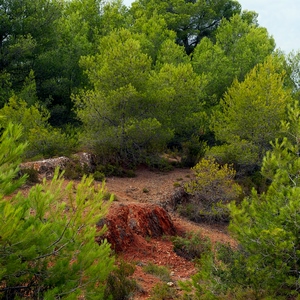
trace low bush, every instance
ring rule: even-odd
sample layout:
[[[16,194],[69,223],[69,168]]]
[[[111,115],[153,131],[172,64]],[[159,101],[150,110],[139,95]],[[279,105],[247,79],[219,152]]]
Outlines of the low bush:
[[[143,267],[144,272],[151,274],[157,277],[166,282],[167,282],[171,280],[170,273],[169,269],[163,266],[158,266],[152,263],[149,263],[149,264]]]
[[[236,173],[232,165],[224,164],[226,165],[220,165],[214,158],[210,157],[201,160],[196,166],[192,168],[194,175],[193,179],[186,183],[184,187],[186,192],[189,196],[187,202],[179,206],[178,210],[180,214],[194,221],[198,222],[202,221],[211,223],[220,221],[227,222],[229,221],[229,211],[227,204],[234,200],[240,200],[242,193],[242,189],[235,181],[235,177]]]
[[[26,183],[29,184],[35,184],[40,182],[38,174],[38,171],[33,168],[24,168],[19,171],[19,176],[22,177],[24,175],[26,175]]]
[[[65,169],[64,176],[65,180],[66,179],[72,180],[79,179],[84,175],[84,171],[80,163],[79,162],[71,161],[67,164],[67,165]]]
[[[138,285],[135,280],[129,277],[134,274],[135,269],[134,265],[121,260],[117,268],[112,272],[110,274],[107,279],[104,299],[123,300],[127,299],[131,299],[133,295],[138,289]]]
[[[174,288],[167,285],[167,283],[159,283],[155,285],[151,292],[150,300],[165,300],[178,299],[177,293],[175,289]]]
[[[183,237],[177,236],[172,239],[174,252],[178,255],[185,258],[189,260],[197,259],[201,257],[202,255],[211,251],[211,242],[209,238],[208,237],[204,237],[200,232],[196,233],[194,232],[190,232]]]
[[[173,170],[174,167],[172,165],[167,159],[162,157],[156,156],[148,156],[145,160],[146,165],[152,170],[156,170],[165,172]]]
[[[101,172],[97,171],[93,173],[93,178],[98,181],[103,181],[105,178],[105,174]]]

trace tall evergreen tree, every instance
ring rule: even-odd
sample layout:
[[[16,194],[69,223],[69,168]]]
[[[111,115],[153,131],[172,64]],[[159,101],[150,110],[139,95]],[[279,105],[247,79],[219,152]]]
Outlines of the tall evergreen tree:
[[[224,145],[213,148],[213,151],[223,153],[223,159],[240,164],[259,165],[267,150],[270,150],[270,142],[278,136],[280,121],[285,118],[285,109],[287,104],[291,102],[291,96],[290,91],[285,89],[284,84],[284,72],[280,61],[275,57],[270,56],[265,62],[254,67],[242,82],[235,80],[232,86],[228,89],[215,112],[212,127],[215,133],[217,140],[224,142]]]

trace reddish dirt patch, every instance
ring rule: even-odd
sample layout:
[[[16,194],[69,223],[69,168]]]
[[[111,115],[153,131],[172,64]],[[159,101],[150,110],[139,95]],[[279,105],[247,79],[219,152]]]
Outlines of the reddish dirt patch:
[[[107,226],[108,230],[104,236],[110,243],[116,252],[125,252],[129,248],[134,248],[138,249],[140,241],[148,237],[152,237],[157,238],[163,235],[176,235],[176,230],[170,217],[164,209],[157,205],[134,203],[125,204],[115,203],[110,209],[109,213],[103,222]]]
[[[229,235],[226,226],[212,226],[205,224],[197,224],[181,218],[172,210],[172,200],[178,192],[178,185],[183,186],[184,182],[188,181],[192,174],[189,169],[177,169],[166,173],[160,172],[152,172],[145,169],[141,169],[136,172],[136,178],[118,178],[116,177],[108,178],[106,186],[108,190],[116,195],[116,201],[111,208],[106,223],[109,228],[107,235],[108,240],[110,241],[120,257],[136,265],[136,269],[133,277],[139,284],[142,288],[143,292],[136,295],[134,299],[148,299],[152,289],[160,280],[154,276],[145,273],[142,267],[150,262],[158,265],[165,266],[170,269],[172,281],[175,285],[179,281],[188,280],[197,270],[193,262],[191,262],[177,255],[173,250],[173,245],[168,236],[190,232],[201,232],[201,234],[210,238],[213,243],[218,242],[229,243],[233,246],[237,245]]]

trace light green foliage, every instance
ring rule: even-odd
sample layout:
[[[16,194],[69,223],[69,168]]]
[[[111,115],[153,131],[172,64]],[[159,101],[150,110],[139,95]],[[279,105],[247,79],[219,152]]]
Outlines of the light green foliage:
[[[5,128],[11,121],[15,124],[21,124],[23,128],[23,134],[20,141],[28,141],[29,144],[24,153],[26,157],[33,157],[37,155],[42,155],[46,157],[62,154],[66,155],[73,149],[75,148],[77,142],[75,137],[69,136],[63,133],[59,129],[55,129],[48,124],[48,120],[50,116],[48,111],[37,103],[31,106],[21,99],[14,95],[5,106],[0,110],[0,114],[2,117],[0,120],[1,125]]]
[[[20,128],[10,124],[1,137],[0,152],[4,154],[0,159],[1,178],[0,185],[0,224],[0,263],[1,267],[0,278],[0,295],[6,299],[23,298],[29,295],[33,299],[52,299],[57,298],[74,299],[80,296],[90,299],[103,299],[104,287],[105,280],[112,269],[114,260],[111,256],[110,246],[105,241],[99,245],[95,241],[95,237],[101,233],[96,233],[96,223],[107,213],[110,202],[103,202],[104,191],[102,187],[95,187],[92,178],[84,177],[77,187],[71,182],[63,188],[63,181],[57,169],[52,181],[34,186],[26,196],[21,193],[15,194],[8,200],[3,198],[3,194],[12,194],[23,180],[23,178],[17,181],[11,180],[17,175],[19,158],[26,144],[15,145],[20,133]]]
[[[151,58],[142,52],[140,43],[138,39],[138,35],[133,35],[127,30],[113,31],[109,36],[102,39],[100,43],[101,46],[99,54],[92,57],[83,57],[82,64],[85,68],[90,80],[94,87],[94,90],[82,92],[82,95],[75,98],[76,108],[77,115],[83,123],[85,130],[83,139],[85,145],[100,154],[112,154],[123,159],[131,159],[133,162],[137,160],[141,154],[141,150],[155,147],[160,148],[160,144],[164,144],[171,134],[169,130],[165,130],[157,119],[153,116],[153,112],[156,108],[155,103],[148,101],[145,96],[145,84],[149,76],[151,67]]]
[[[193,1],[175,0],[171,1],[163,0],[140,0],[133,3],[130,11],[135,19],[144,18],[146,20],[157,14],[163,17],[167,24],[167,28],[176,32],[176,42],[180,45],[184,46],[187,54],[191,53],[195,47],[204,36],[212,36],[218,26],[220,21],[223,17],[227,19],[235,13],[240,13],[240,4],[235,1],[222,0],[213,3],[201,0]]]
[[[180,46],[170,39],[167,39],[162,43],[157,55],[156,66],[156,68],[160,68],[166,64],[172,64],[176,66],[180,65],[181,64],[186,64],[190,63],[190,58],[185,52],[183,46]]]
[[[207,96],[207,105],[209,106],[217,104],[225,90],[231,83],[233,79],[233,67],[230,63],[230,61],[220,46],[215,44],[209,39],[205,37],[201,41],[194,50],[192,64],[194,69],[197,74],[205,74],[208,83],[205,89]]]
[[[120,0],[114,0],[112,1],[99,1],[101,6],[102,12],[99,26],[95,27],[99,29],[100,27],[99,32],[101,36],[105,36],[109,34],[116,29],[127,28],[130,26],[131,22],[131,17],[129,13],[128,12],[128,8],[124,5],[124,1]]]
[[[197,74],[206,74],[208,82],[206,89],[208,105],[216,105],[226,90],[232,83],[236,77],[239,81],[244,80],[246,74],[257,64],[263,62],[266,57],[271,54],[275,46],[274,39],[270,38],[266,29],[255,25],[254,20],[249,24],[249,21],[244,19],[242,15],[235,15],[228,20],[223,19],[220,25],[216,31],[216,37],[215,42],[208,38],[203,38],[194,50],[192,63]]]
[[[173,42],[176,35],[174,31],[168,30],[166,22],[164,18],[158,14],[154,14],[150,19],[145,16],[141,16],[136,20],[132,29],[130,31],[141,34],[142,36],[140,40],[144,52],[148,54],[152,59],[153,63],[156,63],[157,54],[160,49],[164,43],[168,40]]]
[[[20,157],[27,145],[26,143],[17,143],[21,139],[22,131],[21,126],[12,125],[12,123],[9,123],[5,131],[3,131],[0,140],[0,177],[0,198],[11,193],[25,182],[26,177],[22,177],[16,180],[16,175],[19,170],[18,164],[19,165],[21,161]]]
[[[234,178],[236,173],[232,165],[225,164],[221,166],[213,157],[204,158],[191,169],[194,171],[194,178],[185,184],[185,190],[190,196],[189,202],[181,204],[178,208],[179,213],[185,217],[197,222],[207,222],[211,223],[216,222],[229,221],[229,211],[227,205],[227,203],[233,200],[237,200],[241,196],[242,190],[240,186],[234,181]]]
[[[233,75],[237,77],[238,80],[243,80],[244,76],[257,64],[263,62],[266,57],[271,54],[275,47],[274,39],[269,36],[266,28],[259,27],[255,24],[250,24],[239,15],[235,15],[228,20],[223,19],[221,24],[216,33],[216,43],[224,52],[230,61],[231,66],[233,69]]]
[[[237,199],[241,193],[241,188],[238,184],[234,182],[234,178],[236,173],[232,165],[225,164],[221,166],[214,158],[210,157],[208,158],[203,158],[196,166],[192,168],[195,178],[186,184],[185,187],[186,191],[191,194],[196,195],[198,199],[203,201],[209,204],[220,202],[220,201],[224,203]]]
[[[153,72],[149,80],[148,87],[149,98],[158,101],[159,108],[158,115],[161,123],[174,131],[175,135],[182,137],[190,136],[197,131],[198,131],[203,119],[195,117],[197,114],[203,110],[202,103],[202,99],[203,95],[202,90],[206,83],[205,75],[201,77],[196,75],[193,70],[191,64],[183,64],[181,63],[177,65],[165,63],[158,72]]]
[[[299,293],[299,248],[299,205],[300,194],[299,183],[299,166],[300,162],[299,155],[300,117],[299,102],[288,107],[288,120],[281,123],[285,138],[274,141],[272,151],[267,153],[263,161],[262,174],[273,181],[266,193],[260,195],[254,190],[250,199],[245,199],[241,205],[242,206],[231,204],[232,221],[230,228],[239,242],[245,254],[245,266],[251,286],[257,290],[264,289],[270,292],[281,293],[286,295]]]
[[[280,122],[285,116],[285,107],[291,101],[290,92],[283,87],[284,75],[280,61],[270,56],[263,64],[259,64],[248,74],[243,82],[235,81],[225,94],[223,99],[221,100],[219,108],[215,112],[212,128],[218,141],[222,141],[226,144],[217,148],[218,153],[222,148],[231,147],[230,149],[241,149],[233,153],[231,162],[240,163],[244,161],[243,156],[243,151],[246,151],[248,158],[252,158],[251,164],[259,164],[266,151],[270,149],[270,141],[275,139],[278,134]],[[229,158],[223,157],[222,160],[228,162]]]

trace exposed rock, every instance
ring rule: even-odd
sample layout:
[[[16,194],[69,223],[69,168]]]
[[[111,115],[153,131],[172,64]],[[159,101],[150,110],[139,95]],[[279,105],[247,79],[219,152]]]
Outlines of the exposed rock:
[[[51,158],[38,161],[28,162],[20,164],[20,169],[33,169],[37,171],[40,179],[44,178],[51,179],[53,176],[55,170],[58,166],[60,170],[64,170],[72,163],[79,163],[82,169],[88,172],[92,173],[95,168],[94,159],[93,155],[88,153],[82,152],[83,153],[78,153],[74,155],[72,159],[64,156],[55,158]]]
[[[95,170],[96,163],[95,162],[95,155],[94,155],[90,153],[85,152],[81,152],[73,155],[74,158],[78,160],[80,164],[83,169],[89,171],[87,172],[93,173]]]
[[[105,223],[108,228],[108,230],[105,235],[101,237],[101,239],[106,238],[116,252],[120,252],[125,250],[130,246],[138,246],[140,238],[153,237],[155,238],[160,237],[165,234],[168,235],[176,235],[176,230],[172,221],[168,213],[161,207],[157,205],[146,204],[138,203],[125,204],[127,205],[114,203],[111,208],[109,213],[106,218],[97,224],[100,230]]]
[[[39,175],[40,178],[45,178],[49,179],[52,178],[55,170],[58,166],[63,171],[66,167],[69,162],[70,164],[70,159],[66,157],[62,156],[62,157],[46,159],[38,161],[22,163],[20,166],[20,169],[33,169],[37,171]]]

